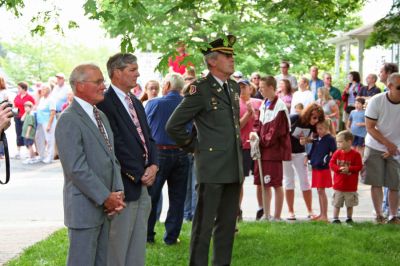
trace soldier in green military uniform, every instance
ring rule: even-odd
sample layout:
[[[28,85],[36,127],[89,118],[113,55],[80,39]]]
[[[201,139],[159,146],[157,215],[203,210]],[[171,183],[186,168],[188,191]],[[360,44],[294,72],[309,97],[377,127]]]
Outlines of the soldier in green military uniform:
[[[203,51],[205,61],[210,72],[207,76],[191,84],[183,100],[171,116],[166,126],[166,130],[178,145],[190,152],[194,152],[196,167],[198,201],[193,222],[190,250],[190,265],[207,265],[211,235],[213,235],[213,265],[230,265],[233,245],[240,190],[243,176],[239,116],[239,87],[237,83],[229,78],[234,71],[233,45],[236,39],[233,35],[229,35],[223,39],[218,39],[210,43],[211,47]],[[189,133],[186,129],[187,123],[193,120],[196,127],[196,134]]]

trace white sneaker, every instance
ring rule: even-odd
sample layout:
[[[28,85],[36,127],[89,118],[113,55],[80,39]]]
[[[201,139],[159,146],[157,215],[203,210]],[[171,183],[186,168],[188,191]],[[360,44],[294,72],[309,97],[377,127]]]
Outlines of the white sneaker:
[[[21,163],[24,164],[30,164],[31,163],[31,159],[29,158],[25,160]]]
[[[42,162],[46,164],[49,164],[53,162],[53,160],[49,159],[43,159]]]

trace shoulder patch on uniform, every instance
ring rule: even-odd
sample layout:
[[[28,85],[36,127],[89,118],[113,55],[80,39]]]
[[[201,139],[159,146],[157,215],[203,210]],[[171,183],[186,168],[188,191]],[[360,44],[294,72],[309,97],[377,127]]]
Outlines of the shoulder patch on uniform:
[[[189,90],[189,95],[192,95],[196,93],[197,91],[197,87],[194,85],[190,85]]]

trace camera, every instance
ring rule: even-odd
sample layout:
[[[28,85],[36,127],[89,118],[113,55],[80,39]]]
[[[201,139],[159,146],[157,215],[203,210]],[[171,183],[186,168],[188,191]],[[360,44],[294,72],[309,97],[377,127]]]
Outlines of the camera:
[[[17,116],[18,116],[19,112],[19,109],[15,107],[14,109],[13,106],[13,105],[6,100],[5,100],[1,102],[0,103],[1,106],[3,103],[7,103],[7,106],[4,108],[10,107],[11,109],[12,117]]]

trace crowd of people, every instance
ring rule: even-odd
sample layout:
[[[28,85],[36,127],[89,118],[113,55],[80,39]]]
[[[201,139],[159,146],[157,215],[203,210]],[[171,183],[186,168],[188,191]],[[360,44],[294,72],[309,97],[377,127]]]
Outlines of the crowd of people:
[[[116,53],[107,61],[107,70],[111,83],[106,91],[105,80],[98,66],[91,64],[78,65],[68,78],[71,89],[66,85],[64,73],[57,74],[55,83],[35,84],[34,96],[29,94],[27,82],[18,82],[18,92],[13,104],[20,111],[14,116],[18,150],[15,158],[20,158],[20,148],[25,145],[29,150],[29,157],[23,163],[51,163],[58,152],[65,175],[64,198],[65,223],[69,231],[68,265],[144,265],[146,243],[156,243],[155,225],[162,207],[162,191],[164,184],[168,184],[169,207],[165,223],[164,243],[171,246],[178,243],[183,220],[193,221],[190,251],[190,265],[207,265],[211,237],[214,238],[213,265],[230,265],[236,221],[242,219],[243,180],[253,175],[257,191],[258,210],[255,216],[257,220],[280,221],[285,200],[289,211],[288,220],[297,220],[294,204],[296,181],[299,185],[307,211],[304,215],[311,220],[328,222],[328,201],[326,190],[332,188],[333,223],[341,223],[339,216],[340,208],[346,206],[347,214],[346,223],[353,223],[353,207],[358,205],[357,187],[360,179],[371,187],[371,195],[378,223],[400,224],[398,216],[400,172],[400,78],[397,65],[388,62],[383,65],[379,74],[380,80],[384,85],[383,91],[376,86],[378,75],[368,74],[365,87],[361,82],[360,74],[354,70],[348,74],[348,83],[342,92],[333,86],[332,75],[325,72],[320,80],[317,65],[310,68],[310,78],[303,76],[297,78],[289,72],[291,63],[283,60],[280,65],[281,74],[263,76],[255,71],[248,79],[239,71],[234,72],[233,46],[236,37],[230,36],[210,42],[210,47],[202,51],[208,68],[197,77],[193,64],[181,65],[186,55],[184,44],[179,43],[175,60],[169,59],[170,69],[163,81],[149,80],[142,89],[138,85],[139,69],[137,58],[131,54]],[[0,107],[1,128],[9,127],[11,109],[3,103]],[[261,156],[259,165],[254,163],[251,144],[258,141]],[[313,212],[312,188],[317,190],[320,210],[318,216]],[[7,100],[4,90],[4,79],[0,78],[0,100]],[[271,212],[272,195],[275,203]]]
[[[73,95],[71,90],[65,82],[65,75],[59,72],[46,83],[37,82],[30,88],[28,82],[22,81],[17,84],[18,91],[13,100],[6,91],[6,88],[4,78],[0,77],[0,83],[4,84],[1,90],[3,92],[0,96],[1,101],[5,100],[13,105],[13,116],[15,127],[17,149],[13,159],[24,159],[23,164],[33,164],[41,162],[48,164],[53,162],[56,157],[56,150],[54,136],[54,132],[57,120],[61,113],[73,99]],[[23,154],[20,149],[25,146],[29,152],[28,158],[22,158]]]

